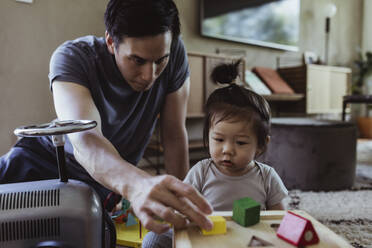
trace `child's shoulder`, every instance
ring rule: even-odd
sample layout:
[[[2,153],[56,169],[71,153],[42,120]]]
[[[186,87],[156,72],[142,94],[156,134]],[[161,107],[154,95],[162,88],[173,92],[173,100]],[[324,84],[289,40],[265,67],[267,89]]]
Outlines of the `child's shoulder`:
[[[268,165],[261,162],[256,161],[255,160],[256,164],[261,171],[264,175],[268,175],[274,173],[276,173],[274,168]]]
[[[191,168],[188,172],[184,180],[184,182],[189,182],[187,183],[198,181],[198,179],[201,183],[204,177],[205,178],[208,172],[208,169],[210,165],[212,160],[210,159],[205,159],[201,160],[191,167]]]
[[[266,164],[259,162],[256,161],[257,166],[259,167],[265,181],[268,182],[278,182],[282,183],[282,181],[279,175],[274,168]]]
[[[255,160],[255,162],[259,167],[264,169],[267,170],[274,169],[272,167],[266,164]]]
[[[194,165],[191,167],[188,173],[189,174],[201,174],[205,175],[212,162],[213,161],[209,158],[198,161],[195,165]]]

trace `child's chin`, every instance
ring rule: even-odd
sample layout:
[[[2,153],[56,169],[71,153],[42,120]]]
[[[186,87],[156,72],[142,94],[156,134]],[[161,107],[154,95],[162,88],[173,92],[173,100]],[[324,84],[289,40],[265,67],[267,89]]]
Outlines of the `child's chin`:
[[[226,175],[230,175],[228,176],[234,175],[237,173],[233,170],[232,169],[231,167],[221,166],[218,168],[220,172]]]

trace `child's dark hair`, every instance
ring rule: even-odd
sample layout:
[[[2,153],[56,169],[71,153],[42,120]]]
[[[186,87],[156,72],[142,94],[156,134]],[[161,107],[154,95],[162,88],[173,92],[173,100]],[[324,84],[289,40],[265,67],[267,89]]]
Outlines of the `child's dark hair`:
[[[222,64],[214,68],[214,69],[211,75],[212,82],[223,84],[229,84],[229,86],[217,89],[209,96],[205,107],[206,115],[204,126],[203,138],[205,147],[208,148],[209,146],[208,138],[211,125],[218,122],[229,119],[242,120],[251,123],[255,133],[257,134],[258,147],[264,151],[267,145],[267,140],[270,130],[270,120],[271,116],[269,104],[262,96],[242,86],[237,85],[234,81],[239,76],[239,67],[241,60],[237,61],[237,62],[229,64]]]
[[[113,39],[116,46],[119,45],[123,38],[128,37],[135,37],[154,36],[171,30],[173,40],[179,38],[180,30],[179,12],[173,0],[109,0],[104,16],[107,33],[108,32]]]

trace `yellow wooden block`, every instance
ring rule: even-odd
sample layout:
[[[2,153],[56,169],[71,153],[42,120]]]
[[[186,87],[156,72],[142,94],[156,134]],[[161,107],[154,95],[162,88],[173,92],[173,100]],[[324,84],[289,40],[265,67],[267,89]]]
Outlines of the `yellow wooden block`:
[[[137,224],[127,227],[124,222],[123,224],[115,223],[117,240],[117,245],[134,248],[141,248],[142,246],[142,241],[144,237],[149,231],[141,225],[140,226],[139,221],[136,217],[135,219],[137,223]],[[166,222],[162,220],[155,220],[156,222],[161,223],[166,223],[168,222]],[[171,224],[167,223],[169,224],[170,227],[172,225]]]
[[[207,231],[204,229],[202,229],[203,236],[204,235],[208,235],[225,234],[226,232],[226,220],[224,217],[220,216],[208,216],[209,219],[213,222],[213,226],[212,230],[208,231]]]
[[[140,248],[142,247],[142,243],[143,237],[147,234],[148,230],[138,223],[134,225],[132,225],[128,227],[124,224],[126,223],[121,224],[115,223],[117,239],[117,244],[120,245],[127,247]],[[136,221],[138,222],[138,220],[136,217]]]

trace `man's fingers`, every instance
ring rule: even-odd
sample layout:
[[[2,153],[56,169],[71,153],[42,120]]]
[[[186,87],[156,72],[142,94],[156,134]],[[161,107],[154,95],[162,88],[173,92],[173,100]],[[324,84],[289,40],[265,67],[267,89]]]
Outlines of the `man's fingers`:
[[[209,230],[213,229],[213,224],[211,220],[206,217],[206,215],[201,212],[196,207],[188,198],[184,197],[179,197],[180,201],[183,203],[180,212],[185,215],[193,222],[204,229]]]
[[[165,224],[165,226],[169,228],[170,224],[164,223],[159,222],[161,221],[156,220],[156,218],[159,218],[166,222],[171,223],[177,228],[182,228],[186,226],[187,222],[186,218],[182,215],[176,213],[173,208],[164,206],[163,204],[155,201],[154,201],[149,204],[148,204],[144,210],[145,214],[146,212],[146,217],[151,216],[151,218],[144,218],[148,221],[144,223],[145,227],[151,229],[149,230],[153,230],[154,227],[158,231],[159,231],[163,232],[167,230],[158,229],[158,226],[155,224]]]
[[[162,202],[165,205],[175,209],[187,217],[193,222],[195,222],[199,226],[209,231],[213,226],[212,222],[206,217],[205,213],[211,213],[211,208],[208,202],[191,186],[183,183],[175,179],[176,183],[166,183],[168,190],[166,191],[158,191],[156,196],[157,200]],[[170,186],[178,183],[183,186],[181,191],[176,187],[172,187]],[[206,210],[210,210],[210,212],[202,212],[200,208],[202,205]],[[200,204],[200,200],[206,203],[204,204]]]
[[[170,190],[175,193],[176,193],[176,195],[184,197],[188,199],[198,208],[206,214],[210,214],[213,212],[213,208],[211,206],[204,198],[195,188],[188,184],[182,182],[176,179],[175,180],[171,180],[173,181],[167,185],[169,190]]]
[[[147,228],[157,233],[161,233],[167,230],[170,227],[155,221],[154,216],[157,216],[166,221],[173,224],[177,229],[186,225],[186,218],[203,228],[209,230],[213,227],[213,223],[205,216],[213,211],[209,203],[205,200],[201,194],[190,185],[184,183],[172,176],[159,176],[154,178],[147,187],[142,187],[143,191],[136,189],[135,194],[132,194],[133,200],[131,198],[136,216],[141,219],[143,225]],[[177,210],[180,214],[176,214]]]
[[[198,209],[191,201],[186,198],[182,196],[176,195],[172,192],[167,190],[166,191],[158,192],[159,194],[155,196],[157,200],[161,202],[164,206],[157,208],[152,207],[150,210],[163,219],[169,222],[174,224],[176,228],[181,228],[186,226],[186,221],[185,217],[181,218],[179,217],[183,215],[189,218],[189,219],[205,229],[211,228],[211,224],[210,219],[206,218],[205,214]],[[182,214],[182,215],[175,213],[174,209]],[[164,207],[168,205],[170,207]]]
[[[155,220],[154,217],[146,212],[140,212],[137,216],[140,220],[142,225],[147,229],[159,234],[166,232],[170,227],[170,225],[166,223],[161,223]]]

